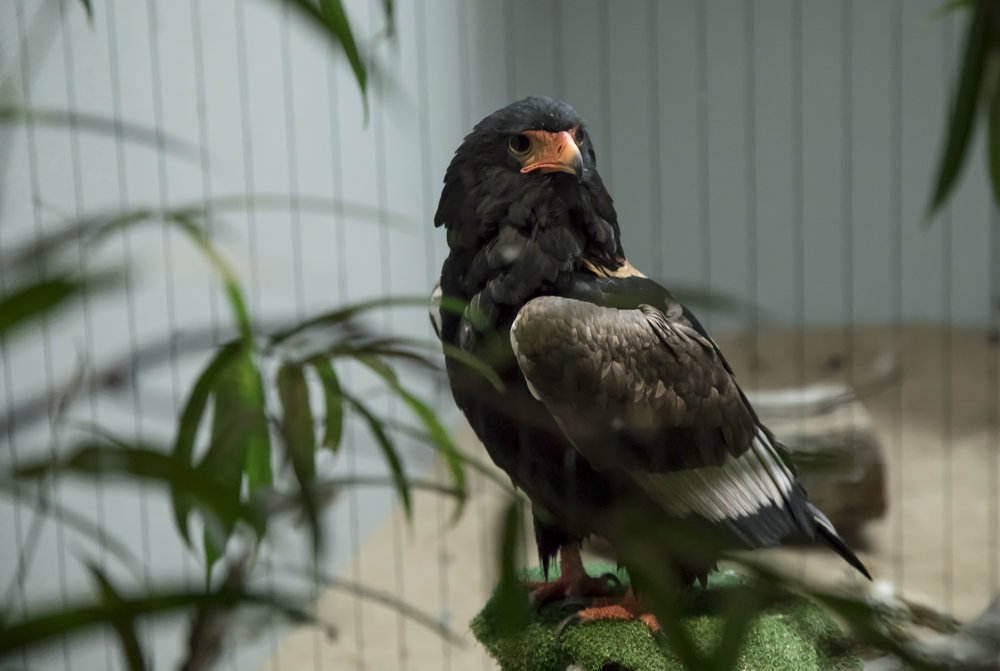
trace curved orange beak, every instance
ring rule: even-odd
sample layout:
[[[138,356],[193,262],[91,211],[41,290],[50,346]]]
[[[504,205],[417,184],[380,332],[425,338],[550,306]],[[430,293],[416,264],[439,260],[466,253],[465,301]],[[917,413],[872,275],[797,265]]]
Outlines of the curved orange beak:
[[[532,139],[532,147],[522,164],[521,173],[527,173],[537,170],[544,173],[561,172],[575,175],[580,182],[583,178],[584,170],[582,155],[572,135],[567,131],[556,132],[538,131],[527,131],[523,133]]]

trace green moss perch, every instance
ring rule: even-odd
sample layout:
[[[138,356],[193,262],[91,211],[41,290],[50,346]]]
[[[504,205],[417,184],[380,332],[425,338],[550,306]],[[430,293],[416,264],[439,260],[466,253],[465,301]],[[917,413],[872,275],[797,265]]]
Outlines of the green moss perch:
[[[587,671],[601,671],[603,667],[627,669],[631,671],[683,671],[683,666],[661,637],[654,637],[642,622],[595,622],[570,626],[563,631],[558,648],[554,642],[554,631],[559,622],[570,612],[553,605],[537,613],[532,610],[526,613],[525,623],[515,631],[502,633],[498,625],[497,601],[495,593],[470,624],[473,633],[495,659],[503,671],[564,671],[572,665]],[[853,671],[863,669],[862,660],[851,652],[836,624],[816,605],[802,598],[794,597],[765,611],[749,628],[736,668],[748,671]],[[729,572],[711,574],[707,591],[694,588],[683,596],[686,610],[692,613],[684,622],[685,630],[702,653],[712,651],[723,626],[722,617],[706,612],[705,604],[711,597],[712,590],[740,584],[745,578]],[[592,563],[586,567],[591,576],[616,571],[613,565]],[[521,573],[525,580],[541,580],[541,569],[532,569]],[[624,572],[618,572],[619,578],[626,582]]]

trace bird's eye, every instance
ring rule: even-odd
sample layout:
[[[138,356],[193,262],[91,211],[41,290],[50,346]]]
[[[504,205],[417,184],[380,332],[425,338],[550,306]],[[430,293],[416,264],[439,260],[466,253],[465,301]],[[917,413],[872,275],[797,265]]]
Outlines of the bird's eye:
[[[508,146],[511,152],[516,155],[521,155],[526,153],[529,149],[531,145],[530,139],[527,135],[521,134],[515,134],[510,137],[508,141]]]
[[[577,127],[574,131],[574,138],[575,142],[578,147],[582,145],[584,141],[585,133],[582,127]]]

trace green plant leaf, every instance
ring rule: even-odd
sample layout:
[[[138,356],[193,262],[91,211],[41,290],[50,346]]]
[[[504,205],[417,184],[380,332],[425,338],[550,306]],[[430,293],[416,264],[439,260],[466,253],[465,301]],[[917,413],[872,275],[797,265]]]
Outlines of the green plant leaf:
[[[126,615],[133,618],[171,615],[177,613],[186,613],[196,608],[231,609],[241,605],[266,606],[281,613],[295,622],[315,621],[314,617],[292,605],[291,600],[251,591],[237,585],[227,583],[213,591],[193,590],[185,586],[156,590],[140,596],[120,596],[120,604],[113,606],[100,602],[74,603],[47,611],[33,609],[29,618],[11,622],[0,622],[0,655],[29,648],[65,636],[72,637],[110,624]]]
[[[992,94],[992,98],[990,102],[988,122],[988,146],[987,157],[995,205],[1000,209],[1000,72],[994,69],[994,78]]]
[[[951,0],[935,10],[931,13],[930,18],[934,19],[938,19],[949,13],[957,10],[970,8],[977,0]]]
[[[206,519],[203,531],[203,551],[205,559],[205,585],[206,591],[211,590],[211,577],[213,568],[218,561],[224,555],[226,542],[231,534],[231,530],[227,531],[216,524],[217,520]]]
[[[261,380],[251,349],[244,343],[239,349],[239,353],[220,372],[213,390],[214,405],[210,447],[198,469],[214,475],[222,495],[235,502],[240,502],[243,473],[247,474],[249,492],[252,496],[259,488],[272,484],[273,478],[270,461],[270,438]],[[218,520],[222,523],[220,529],[210,528],[206,521],[205,543],[206,557],[206,574],[210,575],[212,567],[224,549],[224,541],[231,535],[233,528],[231,521]]]
[[[79,282],[65,276],[39,282],[19,289],[8,295],[0,298],[0,334],[43,314],[48,312],[80,291],[82,287]]]
[[[117,286],[119,276],[111,272],[102,272],[78,277],[63,273],[14,289],[9,293],[0,297],[0,335],[5,333],[44,315],[56,309],[70,299],[82,293],[94,294]]]
[[[516,569],[522,536],[522,522],[523,516],[522,503],[516,497],[507,507],[500,520],[499,536],[501,540],[499,557],[500,577],[496,591],[499,630],[507,634],[522,630],[531,619],[532,609],[525,589],[521,586]]]
[[[470,469],[479,474],[502,489],[508,487],[510,483],[509,479],[497,467],[467,453],[456,449],[458,456],[464,467]],[[425,429],[409,425],[397,420],[385,419],[386,426],[392,430],[415,440],[420,444],[426,444],[436,451],[438,449]]]
[[[305,486],[315,480],[315,436],[308,388],[302,367],[296,364],[286,364],[280,367],[277,377],[277,386],[282,409],[281,429],[294,470],[301,483]]]
[[[88,244],[94,244],[113,234],[147,220],[156,219],[175,226],[185,233],[222,279],[225,292],[232,308],[234,319],[245,342],[252,343],[254,335],[245,299],[237,276],[212,244],[208,230],[196,220],[203,213],[187,211],[181,208],[160,211],[145,209],[133,210],[104,219],[97,219],[87,226],[94,229]]]
[[[11,502],[17,505],[29,506],[35,511],[46,515],[94,542],[115,557],[138,579],[142,580],[143,572],[139,558],[133,554],[129,547],[106,529],[72,508],[63,505],[47,497],[44,492],[36,487],[27,487],[19,485],[14,481],[0,481],[0,495],[9,497]]]
[[[223,212],[269,211],[286,212],[296,207],[299,211],[334,215],[355,220],[373,222],[393,228],[403,230],[414,225],[414,220],[407,215],[355,201],[306,195],[268,194],[237,194],[199,200],[164,209],[153,207],[141,207],[122,212],[108,212],[92,215],[79,219],[20,244],[9,245],[0,256],[0,262],[7,268],[20,269],[30,264],[32,271],[39,261],[70,245],[77,247],[81,239],[86,240],[85,244],[92,245],[103,240],[106,236],[140,223],[152,221],[169,222],[180,220],[189,222]]]
[[[230,303],[235,321],[245,343],[249,346],[253,341],[253,330],[243,293],[236,275],[211,243],[207,230],[195,223],[189,216],[178,214],[171,214],[167,220],[179,226],[202,252],[222,278],[225,291]]]
[[[945,146],[941,156],[932,198],[928,208],[928,217],[932,216],[947,199],[953,189],[964,164],[977,113],[986,61],[990,46],[989,35],[990,31],[987,1],[977,2],[969,22],[959,80],[951,109]]]
[[[314,557],[318,557],[321,550],[321,541],[318,517],[318,508],[313,487],[316,475],[315,462],[316,449],[315,436],[309,391],[302,366],[297,364],[285,364],[278,370],[277,381],[278,391],[282,409],[281,431],[300,490],[303,511],[312,535]]]
[[[383,11],[386,17],[386,33],[390,38],[394,36],[395,32],[395,5],[394,0],[382,0],[382,5]]]
[[[457,490],[465,492],[466,484],[462,460],[448,432],[440,422],[434,412],[424,402],[402,387],[394,370],[378,356],[372,355],[355,356],[355,358],[385,380],[395,394],[401,398],[425,427],[432,443],[443,457],[452,475]],[[461,513],[464,506],[464,497],[459,499],[455,515],[456,519]]]
[[[250,433],[247,437],[247,455],[246,470],[248,482],[248,490],[251,496],[264,487],[273,485],[273,474],[271,460],[271,445],[267,419],[266,406],[261,377],[256,365],[252,361],[252,357],[248,357],[249,361],[242,370],[248,394],[247,399],[257,420],[250,426]]]
[[[126,479],[141,479],[160,483],[189,495],[200,509],[216,518],[230,529],[239,521],[245,522],[259,535],[263,535],[264,523],[259,509],[227,494],[216,472],[203,468],[194,468],[157,449],[129,446],[105,437],[112,445],[85,443],[72,450],[68,457],[61,459],[42,459],[19,467],[13,472],[16,478],[34,480],[63,472],[89,476],[120,476]]]
[[[128,140],[149,146],[157,150],[162,150],[189,161],[201,164],[201,153],[198,147],[184,140],[165,134],[158,130],[149,128],[107,117],[67,110],[36,108],[27,108],[12,106],[0,106],[0,124],[9,123],[22,123],[40,126],[67,127],[117,138],[122,137]]]
[[[343,49],[360,88],[363,97],[366,101],[367,85],[367,69],[356,42],[340,0],[320,0],[318,5],[309,0],[292,0],[291,6],[296,8],[334,42]]]
[[[445,356],[456,360],[468,366],[483,375],[496,390],[502,392],[506,388],[499,376],[491,366],[476,356],[460,348],[449,343],[441,343],[442,349]]]
[[[392,593],[375,589],[363,583],[351,581],[337,576],[303,567],[281,563],[280,568],[284,571],[299,575],[310,582],[317,581],[324,586],[343,593],[358,596],[368,601],[382,605],[404,616],[453,644],[461,646],[465,642],[462,636],[442,623],[440,616],[423,612],[408,604]]]
[[[242,353],[242,343],[231,343],[222,347],[198,377],[185,404],[178,422],[177,432],[172,451],[173,457],[185,466],[191,466],[195,439],[207,402],[220,376],[232,363],[235,357]],[[188,521],[193,502],[183,493],[175,490],[171,493],[175,521],[183,539],[190,547],[190,541]]]
[[[359,50],[342,4],[340,0],[319,0],[320,15],[323,23],[331,34],[335,36],[344,50],[363,95],[367,92],[367,70]]]
[[[325,408],[324,433],[321,445],[336,453],[339,449],[343,430],[343,398],[338,378],[332,366],[328,360],[318,358],[312,360],[311,364],[319,377],[323,387]]]
[[[397,384],[395,391],[411,409],[426,428],[432,443],[443,457],[452,477],[456,490],[464,494],[459,498],[454,515],[456,519],[464,509],[465,495],[467,486],[462,458],[451,438],[450,434],[441,423],[434,411],[420,399]]]
[[[351,219],[374,222],[387,227],[400,230],[412,229],[416,224],[414,218],[406,214],[372,206],[364,202],[303,194],[290,195],[282,194],[256,194],[222,196],[193,203],[183,208],[193,214],[204,214],[228,210],[237,211],[260,210],[286,212],[294,209],[322,214],[332,214]]]
[[[430,304],[428,297],[414,296],[393,296],[365,300],[344,306],[332,311],[318,315],[284,329],[276,331],[271,337],[271,343],[279,344],[298,334],[315,327],[341,325],[363,313],[388,307],[426,307]]]
[[[722,611],[723,619],[723,629],[711,663],[712,668],[723,670],[735,669],[740,654],[744,646],[747,632],[754,620],[763,611],[763,605],[756,590],[744,588],[731,588],[725,591],[725,603]]]
[[[216,474],[232,496],[239,496],[244,469],[247,474],[250,493],[273,482],[270,463],[270,440],[260,375],[249,348],[243,345],[237,354],[221,372],[213,391],[214,406],[211,445],[199,467]]]
[[[111,623],[117,634],[122,647],[123,656],[131,671],[145,671],[146,665],[136,632],[134,619],[122,608],[123,601],[119,594],[105,574],[94,564],[88,562],[87,566],[98,588],[102,602],[114,612],[122,613],[119,617],[114,619]]]
[[[393,442],[385,430],[382,420],[375,416],[363,402],[352,394],[342,391],[342,397],[349,404],[362,416],[381,450],[390,468],[392,478],[401,499],[407,517],[412,516],[412,506],[408,480],[402,463]]]

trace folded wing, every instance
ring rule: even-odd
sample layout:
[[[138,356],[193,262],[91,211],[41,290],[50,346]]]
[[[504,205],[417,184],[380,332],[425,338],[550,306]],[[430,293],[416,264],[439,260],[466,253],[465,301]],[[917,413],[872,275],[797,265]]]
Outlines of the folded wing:
[[[572,297],[542,297],[531,300],[520,310],[511,330],[511,341],[520,367],[534,394],[540,399],[581,454],[597,469],[623,471],[670,516],[706,520],[729,532],[738,544],[751,548],[769,546],[796,532],[812,540],[818,531],[826,540],[827,531],[837,537],[826,518],[810,504],[780,455],[770,434],[760,424],[717,347],[681,305],[667,298],[655,306],[641,303],[632,308],[612,307]]]

